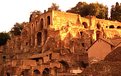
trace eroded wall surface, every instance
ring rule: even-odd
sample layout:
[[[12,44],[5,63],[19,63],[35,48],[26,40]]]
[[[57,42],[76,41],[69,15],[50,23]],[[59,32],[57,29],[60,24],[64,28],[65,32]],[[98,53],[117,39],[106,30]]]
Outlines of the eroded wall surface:
[[[36,75],[50,75],[56,76],[58,73],[58,76],[64,74],[69,74],[75,70],[81,70],[81,68],[85,68],[88,64],[88,59],[86,50],[91,46],[94,41],[101,37],[104,38],[111,39],[109,38],[120,37],[121,35],[120,31],[121,27],[121,23],[114,21],[110,21],[106,20],[98,19],[92,16],[93,17],[88,17],[84,18],[79,15],[70,13],[67,13],[59,11],[49,11],[42,14],[36,14],[36,12],[32,13],[30,18],[30,22],[25,23],[22,31],[20,36],[15,36],[10,40],[7,43],[2,51],[4,51],[3,56],[5,56],[4,66],[3,69],[5,69],[4,74],[17,75],[33,76]]]

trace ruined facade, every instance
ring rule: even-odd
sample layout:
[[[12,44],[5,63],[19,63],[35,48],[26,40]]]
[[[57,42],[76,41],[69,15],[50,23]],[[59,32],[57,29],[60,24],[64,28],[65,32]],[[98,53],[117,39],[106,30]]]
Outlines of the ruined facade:
[[[112,21],[100,19],[98,19],[94,17],[93,16],[84,18],[77,14],[68,13],[59,11],[48,11],[41,14],[38,14],[35,12],[31,14],[29,22],[25,24],[20,36],[16,36],[12,37],[12,39],[8,41],[6,45],[2,46],[1,47],[2,54],[1,55],[2,64],[0,65],[4,66],[1,69],[1,76],[3,76],[7,75],[8,76],[13,75],[22,76],[20,75],[27,76],[65,76],[71,75],[78,73],[80,73],[82,68],[85,68],[88,64],[88,58],[86,50],[89,48],[94,41],[101,37],[104,38],[109,39],[121,36],[121,23],[116,21]]]

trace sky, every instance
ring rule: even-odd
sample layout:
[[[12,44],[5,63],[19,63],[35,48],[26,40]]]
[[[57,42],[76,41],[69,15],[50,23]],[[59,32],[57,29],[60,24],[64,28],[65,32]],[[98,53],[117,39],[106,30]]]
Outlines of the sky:
[[[59,9],[62,9],[60,10],[65,11],[73,7],[79,2],[85,2],[89,3],[96,2],[101,3],[108,6],[108,7],[112,7],[110,6],[113,5],[117,2],[121,3],[121,0],[0,0],[0,32],[6,32],[10,31],[10,30],[16,22],[20,23],[24,22],[28,22],[29,20],[30,13],[35,10],[39,10],[39,11],[43,12],[43,11],[48,9],[48,7],[50,7],[52,3],[57,3],[55,4],[59,5]]]

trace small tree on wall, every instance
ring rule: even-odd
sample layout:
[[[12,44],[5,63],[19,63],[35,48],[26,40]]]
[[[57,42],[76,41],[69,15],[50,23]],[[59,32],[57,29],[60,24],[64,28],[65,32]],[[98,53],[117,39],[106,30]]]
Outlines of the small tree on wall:
[[[55,10],[60,11],[59,7],[56,3],[52,3],[51,8],[50,6],[49,11]]]

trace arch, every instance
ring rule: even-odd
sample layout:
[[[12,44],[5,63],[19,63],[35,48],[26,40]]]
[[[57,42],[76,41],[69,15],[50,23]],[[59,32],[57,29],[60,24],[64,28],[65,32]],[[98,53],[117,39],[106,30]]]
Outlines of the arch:
[[[85,22],[84,22],[81,24],[85,27],[83,28],[88,28],[88,24]]]
[[[50,25],[50,16],[47,16],[47,25]]]
[[[6,76],[10,76],[10,73],[8,72],[7,71]]]
[[[121,29],[121,26],[117,26],[117,29]]]
[[[37,45],[40,46],[41,44],[41,40],[42,42],[41,38],[42,40],[42,34],[43,33],[39,32],[37,34]]]
[[[114,25],[110,25],[109,28],[114,28]]]
[[[34,76],[40,76],[40,71],[37,69],[36,68],[33,72]]]
[[[97,24],[97,29],[100,29],[101,27],[101,26],[98,22]]]
[[[108,28],[108,26],[105,27]]]
[[[80,63],[81,67],[86,68],[89,64],[83,61],[80,61]]]
[[[44,23],[43,18],[40,20],[40,30],[44,29],[43,28]]]
[[[67,72],[68,68],[69,70],[69,65],[66,61],[62,60],[60,61],[59,61],[62,65],[62,71]]]
[[[83,32],[80,32],[81,37],[83,34]]]
[[[46,68],[45,68],[42,73],[42,76],[50,76],[50,69]]]
[[[82,46],[85,47],[85,43],[82,43]]]

